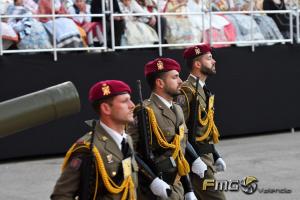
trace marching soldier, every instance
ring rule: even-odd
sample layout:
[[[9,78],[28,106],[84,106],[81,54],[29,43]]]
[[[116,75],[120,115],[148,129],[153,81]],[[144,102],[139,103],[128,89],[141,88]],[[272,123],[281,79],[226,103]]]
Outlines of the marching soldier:
[[[173,102],[173,97],[180,94],[180,88],[182,81],[179,76],[181,68],[179,64],[174,60],[167,58],[159,58],[147,63],[144,70],[147,81],[152,91],[150,98],[141,102],[141,105],[137,106],[135,110],[135,123],[129,125],[127,132],[132,136],[137,152],[153,171],[157,177],[149,180],[141,171],[139,180],[138,199],[146,200],[159,199],[181,200],[186,199],[196,200],[188,175],[190,168],[184,156],[185,152],[187,139],[186,136],[187,130],[182,111],[179,105]],[[143,109],[146,111],[143,114],[145,118],[139,118],[139,114]],[[141,129],[141,123],[145,123],[143,127]]]
[[[136,200],[137,175],[138,167],[133,154],[133,144],[130,136],[125,133],[125,125],[129,122],[133,122],[133,115],[134,105],[130,97],[131,90],[128,85],[123,82],[115,80],[99,81],[92,86],[89,92],[89,100],[95,110],[99,115],[99,121],[93,121],[93,131],[85,135],[76,142],[68,151],[65,158],[62,169],[62,173],[55,186],[51,199],[56,200],[93,199]]]
[[[187,80],[182,84],[181,93],[177,98],[177,103],[182,107],[187,125],[189,129],[189,141],[205,164],[200,171],[206,171],[204,178],[201,178],[195,174],[191,174],[191,178],[197,198],[208,200],[210,199],[217,200],[225,199],[225,194],[221,191],[207,190],[203,191],[203,180],[206,179],[215,179],[214,172],[225,171],[226,167],[225,163],[216,150],[214,144],[218,143],[219,133],[214,121],[214,96],[208,89],[205,83],[206,79],[210,76],[216,74],[215,61],[212,56],[211,49],[208,45],[199,45],[188,48],[184,51],[184,56],[187,66],[190,71],[190,74]]]

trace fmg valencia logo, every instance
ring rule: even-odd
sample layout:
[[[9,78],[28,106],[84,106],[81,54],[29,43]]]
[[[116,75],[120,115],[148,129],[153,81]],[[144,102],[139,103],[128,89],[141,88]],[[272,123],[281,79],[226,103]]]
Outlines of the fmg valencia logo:
[[[223,180],[205,179],[203,183],[203,190],[210,190],[229,191],[236,192],[241,190],[243,192],[248,195],[254,194],[257,190],[260,193],[265,193],[263,194],[270,193],[284,193],[289,194],[287,193],[292,193],[292,190],[285,188],[280,188],[282,189],[276,188],[259,188],[258,186],[258,182],[259,182],[257,178],[253,176],[248,176],[241,180]]]

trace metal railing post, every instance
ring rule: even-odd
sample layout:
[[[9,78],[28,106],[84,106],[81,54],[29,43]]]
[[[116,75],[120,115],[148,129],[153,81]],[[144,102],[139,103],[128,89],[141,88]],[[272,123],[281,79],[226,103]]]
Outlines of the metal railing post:
[[[251,25],[250,23],[251,31],[251,41],[255,40],[254,39],[253,30],[253,25],[254,17],[253,10],[254,4],[253,0],[251,0],[250,4],[251,16]],[[255,48],[254,43],[252,43],[251,50],[253,53],[255,50]]]
[[[0,13],[0,24],[1,22],[0,27],[0,56],[4,55],[3,54],[3,47],[2,32],[2,18]],[[0,2],[0,9],[2,5],[1,4],[3,3]]]
[[[111,30],[111,40],[112,50],[115,51],[115,37],[114,22],[114,16],[113,5],[114,7],[113,2],[113,0],[110,0],[110,12],[111,10],[110,17],[110,21],[111,25],[110,23],[111,27],[110,26]]]
[[[104,16],[100,18],[102,18],[102,27],[104,40],[103,43],[103,48],[104,46],[106,51],[107,49],[107,39],[106,24],[106,11],[105,4],[105,0],[102,0],[102,14],[104,14]],[[101,13],[96,13],[99,14]]]
[[[158,15],[158,22],[157,20],[158,30],[159,44],[159,48],[158,46],[159,52],[159,56],[162,56],[163,55],[162,48],[162,37],[161,22],[161,15]]]
[[[57,61],[57,50],[56,35],[56,29],[55,18],[56,20],[55,11],[55,0],[51,0],[52,2],[52,12],[53,28],[53,49],[54,61]]]

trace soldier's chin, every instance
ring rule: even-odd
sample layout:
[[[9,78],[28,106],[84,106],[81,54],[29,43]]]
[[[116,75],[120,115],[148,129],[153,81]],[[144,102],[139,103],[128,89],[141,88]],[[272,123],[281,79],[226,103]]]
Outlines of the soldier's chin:
[[[134,118],[135,117],[131,116],[129,117],[128,118],[128,123],[130,123],[134,122]]]
[[[181,94],[180,90],[178,90],[175,94],[175,91],[172,95],[173,99],[174,98]]]

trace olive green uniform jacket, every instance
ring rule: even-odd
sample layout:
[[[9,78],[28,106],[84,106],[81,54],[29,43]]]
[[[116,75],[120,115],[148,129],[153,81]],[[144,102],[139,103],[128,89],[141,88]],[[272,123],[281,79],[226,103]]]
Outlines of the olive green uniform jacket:
[[[149,107],[153,109],[158,125],[162,131],[167,141],[170,143],[173,141],[175,135],[178,127],[182,125],[184,128],[184,135],[180,142],[183,153],[185,152],[186,145],[187,139],[186,135],[187,131],[181,107],[175,103],[173,103],[174,108],[174,112],[169,108],[160,100],[156,94],[152,93],[149,99],[143,102],[144,106]],[[160,147],[154,134],[152,134],[152,143],[151,148],[154,156],[153,163],[157,164],[162,162],[172,156],[172,150],[164,149]],[[135,124],[130,124],[126,132],[131,135],[137,152],[139,152],[139,149],[144,148],[144,147],[139,146],[141,140],[140,135],[138,131],[138,125],[137,118],[135,118]],[[142,178],[138,181],[140,181],[138,193],[138,199],[152,199],[159,199],[150,191],[149,184],[144,183]],[[176,181],[175,184],[168,183],[173,191],[171,195],[168,199],[173,200],[184,200],[184,193],[181,181]],[[177,167],[169,174],[177,174]],[[148,166],[154,171],[156,171],[155,166]],[[167,171],[170,169],[163,169]],[[159,176],[158,174],[155,175]]]
[[[187,80],[183,82],[182,86],[182,90],[183,90],[182,94],[177,97],[177,102],[182,108],[186,122],[187,124],[191,116],[191,109],[190,111],[192,101],[194,97],[193,91],[197,90],[196,89],[196,79],[190,75]],[[193,185],[195,191],[194,191],[198,199],[203,199],[208,200],[212,199],[216,200],[221,199],[225,199],[224,193],[217,191],[203,191],[202,188],[203,180],[198,175],[191,173],[191,178]],[[207,165],[208,169],[205,175],[204,179],[215,179],[214,174],[216,171],[214,165],[214,159],[212,153],[201,155],[202,161]],[[204,90],[199,83],[198,90],[198,102],[202,110],[206,110],[208,106],[206,102],[207,102],[206,96]],[[197,136],[202,136],[208,127],[207,126],[201,127],[197,122],[196,131]],[[207,143],[212,143],[212,137],[209,136],[208,138],[201,142],[197,142],[199,145]],[[188,136],[191,137],[191,135]],[[196,148],[198,147],[193,147]]]
[[[122,166],[123,154],[116,143],[111,137],[103,128],[99,123],[97,123],[94,138],[94,145],[98,150],[104,163],[107,173],[119,186],[123,179],[123,172],[120,173]],[[85,152],[79,150],[74,152],[70,158],[66,166],[58,180],[54,188],[54,190],[51,196],[51,200],[73,200],[78,195],[80,184],[80,172],[82,164],[82,158]],[[99,176],[99,186],[97,192],[97,200],[121,200],[122,192],[119,194],[112,194],[107,191],[104,186],[100,173]],[[132,159],[132,177],[135,187],[135,194],[138,183],[137,176],[138,167],[136,162],[132,154],[131,161]],[[80,146],[85,142],[90,142],[91,136],[90,133],[85,135],[76,142],[76,145]],[[128,134],[127,139],[130,148],[133,149],[132,139]],[[92,178],[93,182],[95,182],[95,177]],[[95,171],[94,165],[92,171]]]

